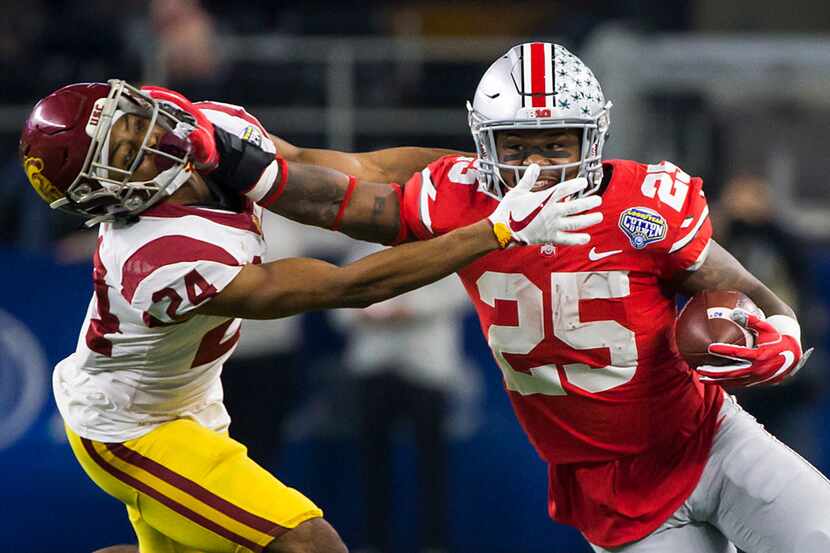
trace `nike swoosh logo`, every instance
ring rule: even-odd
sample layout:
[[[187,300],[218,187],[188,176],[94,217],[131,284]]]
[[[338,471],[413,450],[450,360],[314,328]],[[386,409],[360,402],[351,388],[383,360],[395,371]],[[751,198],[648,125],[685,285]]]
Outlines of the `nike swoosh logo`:
[[[604,252],[597,252],[595,247],[592,247],[588,254],[589,259],[592,261],[597,261],[607,257],[615,255],[623,252],[623,250],[612,250]]]
[[[776,376],[783,371],[787,369],[794,363],[795,359],[794,353],[790,351],[784,351],[779,354],[784,357],[785,361],[782,367],[776,372]]]
[[[498,92],[493,94],[492,95],[487,93],[483,93],[485,96],[491,99],[494,99],[500,96],[500,92],[499,94]]]
[[[529,214],[522,219],[518,221],[515,220],[512,213],[510,213],[508,221],[510,228],[512,232],[519,232],[529,225],[538,214],[545,206],[552,196],[552,193]]]

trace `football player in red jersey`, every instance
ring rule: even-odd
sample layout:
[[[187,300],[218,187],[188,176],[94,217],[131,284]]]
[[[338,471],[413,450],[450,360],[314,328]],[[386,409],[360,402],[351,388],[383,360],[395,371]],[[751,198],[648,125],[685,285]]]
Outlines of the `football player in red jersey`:
[[[830,551],[830,485],[823,475],[761,428],[721,387],[776,384],[795,373],[808,357],[800,345],[800,327],[792,310],[713,240],[702,181],[667,161],[651,164],[601,158],[610,123],[610,107],[592,71],[560,45],[539,42],[517,45],[492,64],[482,77],[468,112],[477,155],[448,155],[433,162],[399,186],[351,185],[322,178],[305,188],[286,187],[271,210],[306,223],[337,228],[353,237],[387,243],[432,239],[490,212],[534,164],[542,166],[536,189],[557,188],[577,176],[590,183],[578,195],[602,197],[603,222],[592,229],[592,242],[580,245],[517,246],[483,257],[458,272],[478,312],[482,330],[503,373],[505,386],[520,422],[537,451],[549,466],[549,510],[551,518],[579,529],[597,552],[722,553],[740,548],[749,553]],[[758,335],[754,348],[712,344],[710,352],[731,360],[729,366],[689,368],[670,345],[676,293],[692,294],[706,288],[744,291],[767,314],[764,319],[735,312],[734,319]],[[402,148],[359,154],[298,148],[272,136],[283,158],[329,167],[371,180],[398,180],[402,169],[424,152]],[[335,225],[330,205],[349,204]],[[238,189],[256,199],[269,191]]]
[[[259,122],[233,106],[206,102],[197,107],[175,92],[155,87],[134,88],[121,80],[65,86],[39,102],[26,121],[20,141],[21,160],[32,187],[51,205],[88,217],[88,225],[100,224],[93,269],[94,291],[75,351],[55,366],[52,386],[74,455],[95,484],[125,504],[143,553],[167,551],[342,553],[346,548],[317,505],[252,462],[243,446],[228,436],[230,420],[222,402],[220,370],[239,342],[241,318],[275,318],[314,309],[369,305],[438,279],[487,254],[515,243],[586,244],[590,235],[578,231],[601,221],[600,213],[575,214],[600,206],[600,197],[568,199],[588,185],[586,179],[575,179],[553,189],[532,191],[540,168],[528,169],[517,186],[484,217],[433,241],[405,244],[339,267],[317,260],[296,258],[260,263],[266,245],[259,223],[262,206],[222,194],[217,182],[251,184],[248,194],[265,206],[286,190],[313,188],[318,180],[355,187],[359,179],[275,158],[276,149]],[[349,202],[323,196],[315,207],[331,215],[336,225]],[[109,551],[131,550],[131,546],[117,546]],[[410,169],[424,165],[420,157]]]

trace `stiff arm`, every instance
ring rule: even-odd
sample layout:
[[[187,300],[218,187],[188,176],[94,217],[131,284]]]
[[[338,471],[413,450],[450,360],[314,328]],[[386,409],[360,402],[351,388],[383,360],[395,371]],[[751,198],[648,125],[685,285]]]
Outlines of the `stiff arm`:
[[[347,204],[337,225],[337,229],[353,238],[390,245],[398,239],[401,228],[400,215],[402,186],[413,174],[439,158],[449,155],[466,155],[461,152],[436,148],[400,147],[362,153],[349,153],[331,150],[299,148],[271,134],[279,153],[287,162],[289,177],[279,200],[269,209],[290,219],[311,225],[331,229],[345,200]],[[346,174],[356,177],[356,184],[349,192],[350,182]]]
[[[320,260],[304,258],[290,258],[259,265],[245,265],[236,278],[211,300],[196,310],[199,314],[256,319],[278,318],[312,310],[346,307],[365,307],[443,278],[481,256],[500,248],[499,243],[488,220],[483,220],[431,240],[400,245],[368,256],[342,268]]]

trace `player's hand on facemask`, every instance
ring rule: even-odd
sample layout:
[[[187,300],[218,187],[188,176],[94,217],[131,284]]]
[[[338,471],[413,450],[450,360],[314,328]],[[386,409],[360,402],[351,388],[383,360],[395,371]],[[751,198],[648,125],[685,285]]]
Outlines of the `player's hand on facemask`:
[[[193,124],[183,123],[172,131],[182,139],[186,139],[191,145],[191,159],[198,170],[203,173],[207,173],[219,166],[220,154],[217,148],[213,125],[208,118],[183,95],[175,91],[156,86],[145,86],[140,89],[156,100],[173,108],[174,111],[183,111],[193,119]]]
[[[735,361],[735,363],[727,366],[700,366],[695,369],[701,376],[700,381],[717,383],[729,387],[748,387],[760,384],[777,384],[794,375],[805,364],[814,349],[803,352],[800,342],[800,327],[795,319],[782,315],[774,315],[765,319],[736,309],[732,316],[733,320],[753,333],[756,337],[754,347],[737,346],[732,344],[712,343],[708,348],[709,353]]]
[[[531,191],[540,174],[540,166],[532,163],[526,170],[516,186],[507,192],[496,209],[489,217],[501,246],[552,243],[556,245],[585,245],[590,239],[590,234],[573,232],[584,229],[602,221],[602,213],[583,213],[601,205],[602,201],[601,196],[595,195],[573,199],[567,199],[587,187],[587,179],[581,177],[565,181],[545,190]]]

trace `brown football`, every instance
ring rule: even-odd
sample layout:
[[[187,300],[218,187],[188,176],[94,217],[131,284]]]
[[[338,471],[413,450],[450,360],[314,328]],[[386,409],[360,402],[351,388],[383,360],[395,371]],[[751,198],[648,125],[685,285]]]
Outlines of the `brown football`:
[[[753,335],[730,319],[731,311],[736,308],[761,316],[763,315],[759,308],[743,293],[737,291],[715,290],[706,290],[698,293],[685,305],[676,320],[674,327],[674,339],[677,350],[690,367],[705,365],[726,365],[732,363],[731,360],[709,354],[707,348],[713,342],[727,343],[751,347],[754,343]]]

